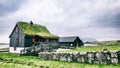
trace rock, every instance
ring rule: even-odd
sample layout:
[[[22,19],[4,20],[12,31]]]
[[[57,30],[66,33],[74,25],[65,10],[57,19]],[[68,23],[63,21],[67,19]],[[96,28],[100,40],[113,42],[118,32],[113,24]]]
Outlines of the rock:
[[[39,56],[41,59],[52,60],[58,60],[72,62],[85,62],[92,63],[107,64],[116,64],[120,63],[120,51],[114,51],[108,52],[110,51],[97,52],[93,51],[95,52],[75,52],[77,53],[73,52],[41,52],[40,51]]]

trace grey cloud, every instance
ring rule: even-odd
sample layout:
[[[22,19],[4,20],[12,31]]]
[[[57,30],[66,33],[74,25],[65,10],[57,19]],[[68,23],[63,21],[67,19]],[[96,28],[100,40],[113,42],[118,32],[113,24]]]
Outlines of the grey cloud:
[[[94,20],[93,23],[89,26],[93,25],[92,26],[100,27],[105,28],[103,27],[107,28],[112,27],[118,29],[120,29],[120,10],[119,9],[120,7],[116,9],[108,12],[107,13],[102,15],[102,16],[96,18],[95,22]]]
[[[15,24],[18,20],[28,21],[28,23],[31,19],[38,20],[37,22],[41,22],[37,24],[45,25],[52,33],[62,36],[73,35],[77,35],[85,37],[92,37],[96,39],[98,39],[103,38],[101,39],[110,38],[119,38],[120,21],[119,19],[120,17],[120,6],[118,5],[120,2],[119,0],[50,0],[52,1],[46,0],[38,0],[32,1],[34,0],[29,0],[30,2],[31,3],[27,2],[24,4],[23,5],[24,1],[23,0],[18,2],[18,0],[11,0],[15,2],[11,2],[7,0],[5,1],[10,3],[7,4],[3,3],[0,3],[0,16],[8,15],[8,17],[6,21],[6,17],[2,17],[2,19],[0,19],[0,33],[5,34],[5,32],[10,33],[11,33],[12,30]],[[14,15],[13,19],[12,17],[11,19],[8,14],[12,12]],[[48,2],[52,3],[49,5],[54,5],[56,7],[50,6],[46,3]],[[53,10],[49,10],[49,8],[56,8]],[[14,13],[14,11],[18,11],[18,14]],[[22,3],[22,8],[19,9],[19,8]],[[26,18],[24,17],[32,17],[30,18],[24,19]],[[54,15],[54,10],[57,13],[55,14]],[[43,14],[42,18],[38,16],[42,16],[41,15]],[[60,8],[61,12],[58,12]],[[40,5],[39,2],[40,2],[42,3]],[[39,17],[40,18],[35,18],[35,17]],[[1,24],[1,22],[3,23],[5,24]],[[27,9],[25,8],[30,7]],[[43,1],[45,2],[41,2],[41,1]],[[103,29],[106,28],[108,29]],[[26,7],[23,7],[24,6]],[[45,9],[47,10],[44,10]],[[27,13],[29,14],[26,14]],[[1,0],[0,1],[1,2]]]
[[[13,27],[11,23],[11,21],[9,21],[9,22],[4,20],[4,21],[0,19],[0,34],[5,34],[9,32],[10,32],[11,27]]]
[[[24,4],[25,0],[1,0],[0,3],[0,16],[3,16],[15,11],[18,9],[19,9],[19,7],[23,2]]]

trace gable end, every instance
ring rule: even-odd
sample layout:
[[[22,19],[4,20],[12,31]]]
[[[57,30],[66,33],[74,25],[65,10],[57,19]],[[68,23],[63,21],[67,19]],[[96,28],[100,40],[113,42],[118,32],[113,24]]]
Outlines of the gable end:
[[[17,26],[18,28],[22,33],[24,35],[23,31],[21,29],[17,23],[9,36],[10,39],[12,35],[16,29]]]

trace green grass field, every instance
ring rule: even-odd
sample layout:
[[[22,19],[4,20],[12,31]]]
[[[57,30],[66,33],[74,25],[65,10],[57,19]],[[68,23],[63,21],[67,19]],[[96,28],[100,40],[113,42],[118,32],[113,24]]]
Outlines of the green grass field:
[[[67,52],[75,52],[88,51],[103,51],[105,49],[110,50],[108,51],[113,50],[120,50],[120,46],[87,46],[83,47],[79,47],[71,50],[67,50]]]
[[[97,46],[92,46],[78,47],[77,48],[70,50],[67,51],[69,52],[74,52],[87,51],[103,51],[105,49],[110,50],[108,51],[113,50],[120,50],[120,41],[118,40],[116,40],[112,41],[108,41],[94,42],[89,43],[94,45],[95,44],[99,45]]]
[[[108,65],[102,64],[97,64],[81,63],[69,62],[61,61],[45,60],[43,60],[39,58],[36,56],[19,56],[18,54],[4,53],[3,52],[9,50],[7,49],[0,49],[2,52],[1,51],[0,54],[0,68],[120,68],[120,64],[112,64]],[[120,45],[117,43],[112,43],[114,42],[110,43],[110,42],[105,43],[107,42],[102,42],[102,44],[106,44],[108,46],[103,45],[99,46],[91,46],[79,47],[71,50],[67,50],[67,52],[74,52],[89,51],[103,51],[104,49],[108,49],[109,51],[112,50],[120,50]],[[107,44],[109,43],[110,45]]]
[[[87,43],[93,44],[97,44],[101,46],[107,46],[105,45],[110,46],[120,46],[120,40],[114,40],[112,41],[103,41],[93,42],[89,42]]]
[[[119,68],[120,66],[120,64],[114,65],[113,64],[109,65],[99,64],[94,64],[82,63],[68,62],[60,61],[46,60],[42,60],[40,59],[36,56],[37,57],[33,56],[20,56],[16,54],[4,53],[0,53],[0,68]]]

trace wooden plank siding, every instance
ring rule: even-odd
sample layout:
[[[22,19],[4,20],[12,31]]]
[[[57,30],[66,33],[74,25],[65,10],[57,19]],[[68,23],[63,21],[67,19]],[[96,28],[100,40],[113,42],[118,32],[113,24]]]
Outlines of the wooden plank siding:
[[[11,35],[10,36],[10,47],[24,47],[24,35],[18,25],[16,25]],[[17,33],[16,31],[17,29]],[[19,39],[20,38],[22,39]],[[22,42],[19,42],[20,41]]]

